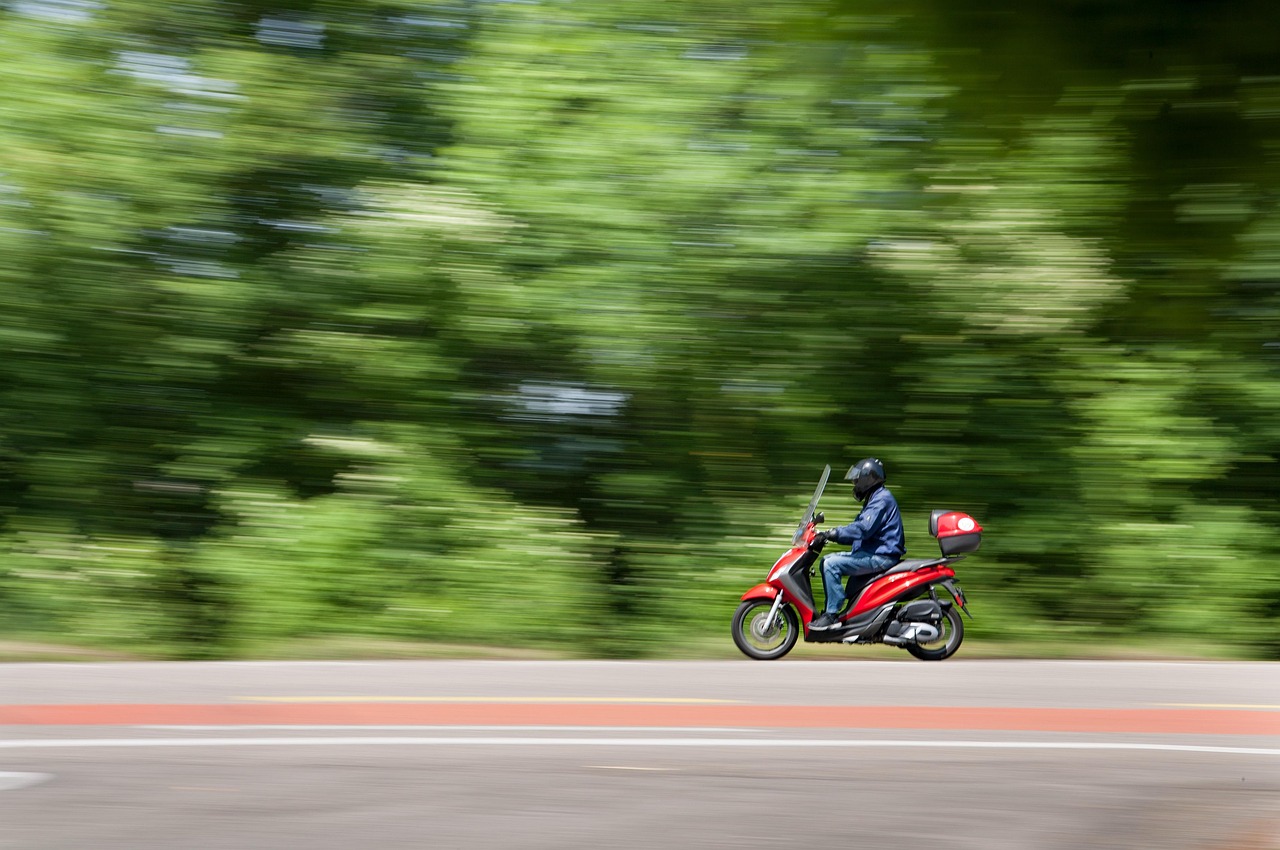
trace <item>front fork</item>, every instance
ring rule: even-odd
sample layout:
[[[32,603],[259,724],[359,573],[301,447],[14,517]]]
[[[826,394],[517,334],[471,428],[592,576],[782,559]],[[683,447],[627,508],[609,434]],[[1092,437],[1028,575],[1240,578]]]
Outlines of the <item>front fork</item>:
[[[783,594],[780,590],[776,595],[772,606],[765,622],[767,628],[772,629],[775,624],[777,615],[783,602]]]

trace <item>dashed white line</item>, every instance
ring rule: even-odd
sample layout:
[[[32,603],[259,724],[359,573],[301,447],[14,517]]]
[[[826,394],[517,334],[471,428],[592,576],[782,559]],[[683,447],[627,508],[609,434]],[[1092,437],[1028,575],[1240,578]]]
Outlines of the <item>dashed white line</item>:
[[[38,784],[52,778],[50,774],[30,772],[0,772],[0,791],[16,790]]]

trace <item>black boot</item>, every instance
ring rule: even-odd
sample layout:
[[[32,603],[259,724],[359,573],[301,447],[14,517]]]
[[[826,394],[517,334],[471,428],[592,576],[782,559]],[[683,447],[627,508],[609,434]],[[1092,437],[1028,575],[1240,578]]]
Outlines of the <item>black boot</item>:
[[[820,616],[813,620],[810,625],[810,630],[829,630],[837,625],[836,616],[824,611]]]

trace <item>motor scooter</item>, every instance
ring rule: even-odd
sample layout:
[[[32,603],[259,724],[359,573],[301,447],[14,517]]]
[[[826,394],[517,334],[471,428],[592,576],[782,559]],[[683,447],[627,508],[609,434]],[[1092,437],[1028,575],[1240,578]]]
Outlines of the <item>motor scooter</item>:
[[[847,606],[832,629],[814,631],[809,628],[817,613],[809,578],[818,574],[819,556],[826,541],[817,528],[826,518],[815,512],[831,471],[828,465],[794,534],[791,548],[776,561],[765,581],[745,592],[732,620],[733,641],[746,656],[758,660],[780,659],[792,650],[801,635],[807,643],[886,644],[902,648],[920,660],[943,660],[954,654],[963,640],[963,621],[957,609],[972,617],[952,565],[980,547],[982,528],[973,517],[960,511],[932,510],[928,533],[938,540],[943,557],[928,559],[906,559],[879,573],[849,578],[846,591]],[[938,595],[937,587],[943,587],[951,597]]]

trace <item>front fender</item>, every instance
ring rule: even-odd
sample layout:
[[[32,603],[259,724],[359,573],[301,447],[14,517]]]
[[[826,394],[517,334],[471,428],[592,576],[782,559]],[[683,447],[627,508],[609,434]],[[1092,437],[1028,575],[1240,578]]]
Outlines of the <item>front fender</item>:
[[[766,582],[758,585],[752,588],[742,595],[741,601],[745,601],[751,599],[774,599],[780,591],[775,587]]]

